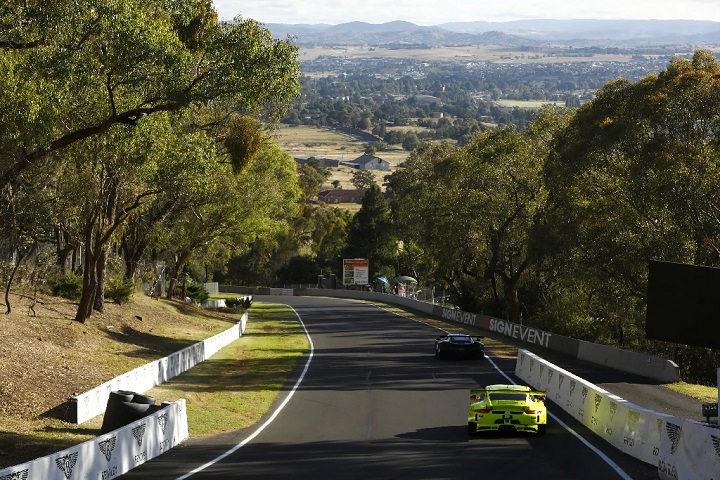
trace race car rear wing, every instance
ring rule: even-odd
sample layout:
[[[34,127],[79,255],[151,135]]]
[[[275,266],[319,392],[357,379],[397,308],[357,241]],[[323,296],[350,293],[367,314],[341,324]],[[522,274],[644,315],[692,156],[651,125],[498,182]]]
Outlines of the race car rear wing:
[[[471,400],[476,401],[482,400],[488,392],[488,390],[484,389],[470,389],[470,396]],[[528,391],[524,391],[521,393],[526,393],[530,395],[537,401],[545,401],[546,397],[546,391],[538,391],[530,390]]]
[[[537,400],[535,401],[540,401],[544,402],[546,398],[546,392],[542,391],[529,391],[531,392],[527,392]]]

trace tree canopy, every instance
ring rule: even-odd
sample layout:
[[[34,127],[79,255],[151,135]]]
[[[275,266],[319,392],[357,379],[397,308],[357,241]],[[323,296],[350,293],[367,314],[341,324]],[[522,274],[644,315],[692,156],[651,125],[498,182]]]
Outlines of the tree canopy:
[[[270,190],[256,190],[260,185],[230,183],[234,177],[247,180],[259,174],[252,170],[259,152],[268,147],[261,122],[279,119],[299,90],[298,50],[291,42],[275,40],[256,20],[238,18],[230,22],[219,21],[210,0],[60,0],[53,2],[11,0],[0,5],[0,185],[5,203],[14,205],[15,233],[10,245],[22,249],[28,238],[56,238],[59,253],[83,248],[83,292],[76,320],[85,321],[93,307],[101,310],[103,278],[110,245],[120,241],[128,225],[142,225],[143,215],[152,215],[156,222],[182,224],[181,218],[201,218],[212,224],[210,211],[202,212],[193,198],[205,194],[204,201],[214,200],[224,219],[214,222],[233,222],[233,229],[245,228],[245,239],[267,227],[267,222],[250,221],[252,212],[263,212],[273,194],[284,193],[288,177],[278,177]],[[19,225],[36,205],[45,205],[46,226]],[[147,240],[122,242],[136,258],[147,250]],[[247,188],[266,194],[232,198],[229,193],[242,193]],[[28,199],[46,191],[49,202],[39,204]],[[239,223],[232,207],[240,203],[246,211]],[[145,220],[147,233],[156,225]],[[268,169],[262,175],[278,175]]]

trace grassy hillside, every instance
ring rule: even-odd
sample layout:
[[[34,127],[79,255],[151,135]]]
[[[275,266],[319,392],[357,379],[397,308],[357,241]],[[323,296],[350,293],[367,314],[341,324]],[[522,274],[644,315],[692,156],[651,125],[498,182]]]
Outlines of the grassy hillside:
[[[4,335],[0,347],[0,468],[11,466],[56,452],[91,439],[100,433],[102,414],[81,426],[64,421],[69,397],[93,388],[123,373],[228,329],[239,320],[239,314],[211,312],[178,301],[156,300],[137,293],[128,305],[107,304],[105,313],[96,313],[84,324],[73,321],[76,304],[54,297],[42,297],[32,313],[30,298],[12,295],[13,313],[2,318]],[[186,398],[188,402],[190,436],[202,436],[242,428],[252,424],[266,411],[297,360],[307,348],[306,339],[292,312],[286,308],[256,305],[251,308],[251,320],[244,336],[216,354],[211,360],[157,389],[147,392],[160,402]],[[219,389],[186,389],[187,384],[207,384],[211,378]],[[270,371],[256,366],[269,363],[273,366]],[[223,418],[223,424],[219,426],[209,418]],[[258,391],[258,383],[267,387],[261,395]],[[254,332],[277,334],[253,337]]]

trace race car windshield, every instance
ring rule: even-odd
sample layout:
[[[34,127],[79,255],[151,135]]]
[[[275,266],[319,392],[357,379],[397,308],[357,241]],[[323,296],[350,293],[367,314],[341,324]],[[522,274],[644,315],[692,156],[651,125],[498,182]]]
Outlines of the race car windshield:
[[[527,399],[525,394],[513,393],[491,393],[490,396],[491,401],[516,401],[523,402]]]
[[[472,339],[469,337],[451,337],[451,341],[457,343],[472,343]]]

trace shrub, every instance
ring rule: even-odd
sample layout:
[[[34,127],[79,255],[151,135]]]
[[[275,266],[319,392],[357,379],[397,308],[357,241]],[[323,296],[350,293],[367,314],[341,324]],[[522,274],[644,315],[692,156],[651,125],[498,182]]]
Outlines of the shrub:
[[[202,304],[206,302],[209,298],[209,294],[204,286],[204,285],[193,284],[187,286],[187,294],[194,302],[198,304]]]
[[[231,309],[241,307],[244,309],[248,309],[252,304],[253,300],[251,296],[241,297],[229,298],[225,299],[225,303],[227,307]]]
[[[119,305],[126,303],[131,299],[135,291],[135,284],[131,281],[124,279],[110,280],[105,288],[105,298],[109,298]]]
[[[234,298],[229,298],[225,299],[225,303],[227,308],[233,308],[238,307],[241,305],[242,301],[242,297],[238,297]]]
[[[67,273],[65,274],[57,274],[50,277],[48,282],[52,290],[53,295],[72,300],[79,300],[82,292],[82,277],[74,273]]]

